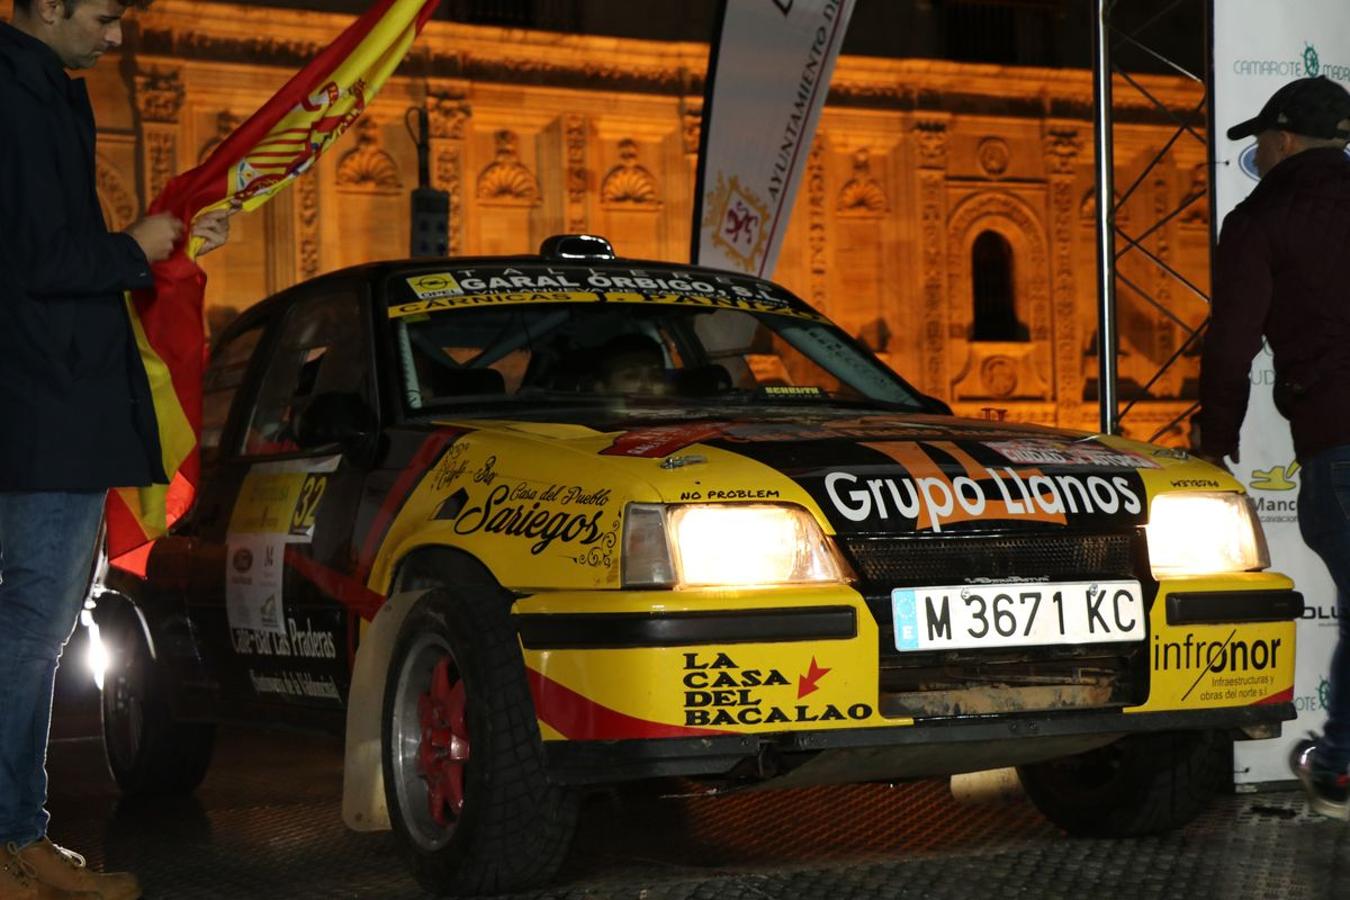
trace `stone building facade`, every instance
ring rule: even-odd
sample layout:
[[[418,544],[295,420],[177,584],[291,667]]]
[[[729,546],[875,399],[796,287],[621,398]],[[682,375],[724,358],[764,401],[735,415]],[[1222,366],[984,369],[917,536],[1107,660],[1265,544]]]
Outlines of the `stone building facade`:
[[[837,67],[775,277],[834,318],[923,390],[948,400],[961,413],[1096,428],[1096,298],[1090,73],[1083,71],[845,55]],[[410,59],[352,131],[300,182],[257,213],[235,218],[233,243],[208,259],[208,309],[214,322],[304,278],[344,266],[409,252],[409,193],[417,184],[417,153],[404,125],[408,109],[424,105],[431,117],[432,183],[451,194],[450,253],[457,255],[530,252],[550,233],[587,231],[609,236],[621,256],[687,260],[707,45],[542,32],[433,21]],[[110,226],[128,225],[174,173],[195,164],[350,20],[350,16],[244,3],[159,0],[130,25],[125,47],[87,75],[99,122],[98,183]],[[1140,390],[1204,318],[1210,242],[1203,143],[1185,134],[1125,199],[1119,222],[1132,236],[1150,231],[1121,261],[1120,314],[1122,387],[1141,399],[1125,420],[1126,432],[1146,438],[1190,405],[1199,358],[1189,352],[1144,394]],[[1119,83],[1116,188],[1126,192],[1176,130],[1138,91]],[[1173,110],[1194,110],[1201,99],[1198,87],[1175,78],[1147,76],[1139,83]],[[1178,268],[1197,290],[1164,275],[1150,256]],[[1200,198],[1156,229],[1153,224],[1191,196]]]

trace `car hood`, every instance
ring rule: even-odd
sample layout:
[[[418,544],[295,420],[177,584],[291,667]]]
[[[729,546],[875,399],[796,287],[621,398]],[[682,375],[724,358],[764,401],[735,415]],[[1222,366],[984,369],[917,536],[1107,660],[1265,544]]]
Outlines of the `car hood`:
[[[549,423],[498,421],[479,425],[547,442],[554,451],[566,448],[589,458],[589,473],[625,474],[653,486],[658,499],[670,502],[747,501],[794,502],[809,507],[832,532],[848,534],[955,533],[975,531],[1072,528],[1095,532],[1116,531],[1144,524],[1150,496],[1166,489],[1239,489],[1231,477],[1178,451],[1126,440],[1040,426],[917,414],[804,410],[676,419],[666,411],[648,416],[595,416],[584,422]]]

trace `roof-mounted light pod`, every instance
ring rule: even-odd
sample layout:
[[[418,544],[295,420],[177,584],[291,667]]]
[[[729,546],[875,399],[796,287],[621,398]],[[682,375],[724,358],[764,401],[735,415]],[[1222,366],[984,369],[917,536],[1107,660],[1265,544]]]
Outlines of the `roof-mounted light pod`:
[[[603,237],[585,234],[563,234],[549,237],[542,242],[540,249],[540,255],[545,258],[569,260],[615,260],[615,254],[609,241]]]

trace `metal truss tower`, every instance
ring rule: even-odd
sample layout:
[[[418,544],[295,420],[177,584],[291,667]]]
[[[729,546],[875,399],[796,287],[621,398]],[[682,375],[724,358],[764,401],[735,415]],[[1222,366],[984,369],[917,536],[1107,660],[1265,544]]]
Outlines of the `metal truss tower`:
[[[1118,261],[1130,254],[1138,254],[1190,293],[1209,304],[1209,294],[1148,248],[1143,242],[1191,206],[1209,195],[1215,173],[1212,136],[1211,72],[1212,0],[1172,0],[1165,2],[1143,22],[1126,30],[1117,23],[1117,9],[1133,0],[1096,0],[1097,15],[1094,27],[1094,103],[1098,281],[1098,376],[1101,432],[1115,433],[1135,405],[1134,399],[1120,410],[1117,370],[1119,343],[1116,313],[1116,290],[1121,285],[1180,327],[1187,337],[1142,388],[1145,395],[1173,365],[1200,341],[1205,327],[1193,328],[1141,286],[1118,272]],[[1165,158],[1178,141],[1192,138],[1206,147],[1207,187],[1189,192],[1176,207],[1134,234],[1128,232],[1117,223],[1117,213]],[[1114,192],[1113,87],[1117,77],[1175,125],[1175,131],[1121,195]],[[1201,101],[1193,109],[1172,110],[1129,73],[1115,63],[1114,58],[1121,49],[1133,49],[1168,70],[1197,83],[1202,89]],[[1205,71],[1201,75],[1148,45],[1150,35],[1159,33],[1179,11],[1194,11],[1197,4],[1203,4]],[[1195,403],[1149,437],[1152,441],[1189,416],[1199,405]],[[1216,226],[1211,217],[1211,248]]]

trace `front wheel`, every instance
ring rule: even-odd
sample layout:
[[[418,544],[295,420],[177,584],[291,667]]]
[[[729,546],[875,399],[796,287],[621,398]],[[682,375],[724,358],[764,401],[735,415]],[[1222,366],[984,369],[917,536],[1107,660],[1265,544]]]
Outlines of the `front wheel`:
[[[1131,735],[1107,746],[1067,758],[1018,767],[1019,775],[1028,796],[1045,817],[1074,836],[1122,837],[1161,833],[1184,826],[1202,812],[1231,771],[1231,739],[1215,731]]]
[[[577,793],[550,782],[518,643],[507,613],[509,600],[498,593],[469,597],[438,589],[424,595],[403,624],[390,661],[383,710],[383,763],[386,798],[392,824],[405,845],[417,880],[430,891],[457,895],[502,893],[540,885],[553,877],[562,864],[575,829],[578,809]]]
[[[215,740],[215,725],[177,721],[171,713],[165,674],[152,655],[139,621],[131,614],[117,617],[100,634],[109,651],[109,665],[105,672],[101,703],[103,741],[109,769],[120,789],[128,795],[170,795],[191,793],[204,779],[211,759]]]

